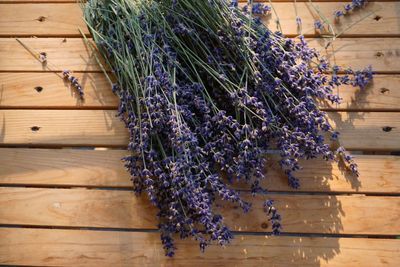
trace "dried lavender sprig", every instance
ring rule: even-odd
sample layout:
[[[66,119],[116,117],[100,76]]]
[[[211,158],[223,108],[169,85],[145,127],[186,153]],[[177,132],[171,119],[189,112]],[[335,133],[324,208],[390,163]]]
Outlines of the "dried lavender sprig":
[[[68,70],[64,70],[62,73],[64,79],[68,80],[71,84],[77,91],[78,92],[81,99],[84,99],[84,93],[83,89],[78,80],[79,79],[72,75],[72,73]]]
[[[27,46],[27,45],[17,38],[16,39],[32,56],[45,66],[45,67],[50,70],[54,70],[58,68],[57,67],[47,61],[47,55],[44,51],[39,53],[37,52],[33,49]],[[61,74],[61,75],[57,73],[55,74],[61,78],[68,79],[75,88],[77,89],[81,99],[83,99],[84,94],[82,86],[79,83],[77,78],[71,75],[70,71],[66,70],[64,70]]]
[[[352,0],[352,2],[344,6],[343,10],[338,10],[334,11],[334,15],[336,19],[338,19],[343,16],[350,14],[352,11],[365,7],[365,6],[368,2],[368,0]]]

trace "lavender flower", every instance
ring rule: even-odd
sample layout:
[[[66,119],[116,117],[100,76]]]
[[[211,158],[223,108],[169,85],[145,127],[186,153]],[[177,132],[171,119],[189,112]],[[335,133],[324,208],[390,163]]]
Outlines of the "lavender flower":
[[[47,62],[47,53],[45,52],[40,52],[39,55],[39,61],[43,64]]]
[[[64,70],[62,73],[63,77],[68,80],[71,84],[71,85],[75,87],[78,92],[81,99],[83,99],[84,95],[83,89],[78,80],[75,76],[73,76],[69,70]]]
[[[334,14],[335,18],[337,19],[342,16],[350,14],[353,11],[364,7],[368,2],[367,0],[352,0],[352,3],[350,4],[346,4],[344,7],[344,12],[340,10],[335,11]]]
[[[297,16],[296,19],[296,24],[299,28],[301,26],[302,22],[301,18]]]
[[[265,155],[271,148],[278,149],[280,156],[279,163],[291,187],[298,188],[301,181],[295,176],[300,167],[299,160],[320,157],[326,160],[334,160],[337,155],[343,155],[352,170],[357,174],[355,162],[342,150],[334,153],[325,142],[323,133],[329,133],[335,140],[339,135],[330,125],[325,113],[318,108],[317,100],[339,103],[341,99],[334,92],[337,86],[344,84],[364,86],[371,80],[372,70],[350,72],[343,76],[336,75],[340,68],[333,66],[334,73],[330,79],[325,73],[331,69],[329,62],[308,46],[303,36],[297,41],[283,37],[282,33],[273,33],[261,23],[260,19],[254,19],[251,14],[260,15],[270,13],[270,7],[259,3],[244,6],[243,12],[237,8],[237,1],[230,2],[221,0],[197,1],[184,0],[146,1],[124,1],[124,13],[117,2],[107,3],[95,0],[86,3],[85,17],[91,27],[93,37],[109,63],[117,79],[117,83],[112,86],[113,91],[120,99],[118,114],[129,132],[130,139],[127,147],[131,154],[123,159],[132,179],[134,192],[147,194],[150,202],[158,208],[159,229],[167,257],[175,254],[174,233],[181,238],[193,237],[198,242],[201,252],[211,243],[228,245],[233,236],[222,217],[214,208],[215,199],[235,203],[246,213],[252,208],[252,204],[244,200],[239,191],[231,189],[231,185],[239,181],[247,185],[252,194],[264,195],[267,189],[262,186],[262,181],[265,177]],[[281,217],[270,199],[262,205],[272,224],[273,235],[281,231]],[[78,82],[67,70],[64,75],[74,84]]]
[[[357,165],[354,160],[352,156],[348,154],[344,148],[343,147],[339,147],[336,152],[337,155],[347,164],[351,171],[354,175],[359,176],[358,168]]]
[[[269,13],[271,11],[271,7],[265,4],[259,3],[254,3],[252,4],[251,5],[251,13],[254,14],[259,15],[263,15]],[[248,12],[248,9],[249,5],[245,5],[242,9],[244,12]]]
[[[315,20],[314,25],[316,30],[322,30],[323,28],[323,23],[319,20]]]
[[[360,70],[354,71],[350,69],[349,68],[348,73],[353,75],[354,77],[351,83],[354,87],[360,87],[362,90],[366,88],[368,84],[370,84],[373,78],[373,73],[372,68],[373,67],[369,66],[363,70]]]
[[[334,16],[337,20],[338,19],[343,16],[344,16],[344,15],[343,11],[339,10],[338,10],[334,12]]]
[[[266,213],[270,218],[268,219],[271,221],[272,225],[272,233],[275,235],[279,235],[280,232],[282,227],[281,226],[281,217],[277,212],[276,208],[274,206],[274,201],[272,200],[268,200],[264,202],[264,209]]]

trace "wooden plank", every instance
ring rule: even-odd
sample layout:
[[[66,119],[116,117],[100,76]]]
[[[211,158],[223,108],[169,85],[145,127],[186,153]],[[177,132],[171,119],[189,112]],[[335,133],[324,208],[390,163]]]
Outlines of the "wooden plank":
[[[335,10],[343,10],[344,2],[331,2],[327,3],[320,3],[312,5],[309,3],[297,3],[296,6],[292,3],[274,3],[273,6],[278,15],[283,33],[292,36],[302,33],[308,36],[314,36],[319,34],[315,30],[314,23],[315,19],[321,19],[317,11],[314,6],[318,7],[320,13],[326,18],[328,18],[333,26],[335,33],[342,33],[341,37],[358,36],[400,36],[399,20],[397,15],[397,11],[400,7],[400,3],[396,2],[388,3],[379,2],[369,3],[362,11],[353,12],[350,16],[346,16],[341,19],[340,23],[336,23],[333,14]],[[78,28],[83,29],[86,34],[90,34],[82,18],[82,11],[78,4],[66,4],[22,4],[18,5],[6,4],[2,5],[0,9],[0,36],[50,36],[55,37],[60,36],[81,37]],[[277,17],[273,11],[270,16],[263,16],[263,21],[271,30],[278,30],[276,23]],[[300,31],[296,23],[296,9],[297,7],[297,14],[302,20],[302,31]]]
[[[41,63],[30,53],[14,38],[0,38],[0,56],[2,59],[0,62],[0,71],[57,71],[59,72],[66,69],[73,71],[101,71],[101,69],[92,55],[92,51],[86,45],[85,41],[80,38],[21,38],[20,40],[31,50],[38,55],[39,53],[44,52],[47,54],[47,64],[46,66]]]
[[[122,122],[116,116],[116,111],[106,110],[5,110],[1,110],[1,139],[0,143],[5,144],[29,144],[86,146],[126,146],[128,143],[128,132]]]
[[[400,118],[398,113],[384,113],[343,112],[329,112],[328,116],[333,127],[341,133],[340,140],[340,144],[351,150],[362,150],[366,149],[381,150],[392,150],[396,151],[400,149],[400,143],[398,139],[400,136]]]
[[[356,69],[362,69],[371,64],[375,72],[386,72],[395,73],[400,72],[400,52],[398,48],[400,45],[400,38],[338,38],[329,46],[327,52],[323,51],[326,45],[325,40],[319,39],[310,39],[310,46],[315,47],[323,52],[335,64],[345,67],[352,67]],[[51,71],[60,71],[67,69],[74,71],[102,71],[91,54],[92,53],[83,40],[79,38],[66,38],[64,43],[64,38],[20,38],[21,41],[36,53],[43,52],[47,53],[48,61],[48,66]],[[0,41],[0,71],[49,71],[20,44],[14,38],[1,38]]]
[[[39,266],[200,266],[273,266],[277,267],[296,266],[321,267],[328,266],[364,267],[397,266],[400,259],[400,240],[391,239],[345,238],[276,237],[243,235],[237,235],[231,244],[224,248],[213,245],[207,248],[205,253],[201,253],[196,242],[192,240],[177,240],[177,248],[176,255],[172,258],[165,257],[158,233],[126,232],[94,231],[81,230],[31,229],[0,228],[0,264]]]
[[[287,195],[273,194],[265,196],[258,196],[255,200],[250,194],[244,193],[244,198],[250,201],[254,200],[253,209],[245,216],[238,206],[227,203],[219,203],[219,209],[224,216],[226,222],[232,230],[250,232],[267,232],[271,230],[269,221],[262,208],[262,203],[266,198],[275,200],[276,206],[282,216],[283,232],[288,233],[324,233],[347,234],[398,235],[400,231],[400,226],[398,222],[400,218],[400,198],[394,197],[354,195],[350,196],[318,195]],[[1,187],[0,192],[0,224],[81,227],[145,229],[155,229],[157,224],[156,211],[145,195],[138,197],[131,191],[111,190],[59,189]]]
[[[314,23],[317,19],[322,21],[320,14],[326,18],[332,26],[335,34],[340,34],[341,37],[380,36],[398,36],[400,32],[398,25],[399,20],[397,12],[400,7],[400,2],[394,2],[390,3],[376,2],[370,3],[361,10],[352,13],[351,15],[342,17],[339,21],[335,20],[334,13],[337,10],[342,10],[346,2],[331,2],[314,4],[306,3],[295,3],[293,1],[289,3],[272,3],[276,13],[271,11],[271,15],[262,17],[263,23],[268,26],[271,30],[281,30],[286,36],[294,36],[301,34],[308,36],[317,36],[320,34],[315,29]],[[296,22],[296,16],[300,17],[302,22],[299,28]],[[331,34],[328,30],[328,25],[322,33]],[[279,28],[276,22],[278,18],[281,28]]]
[[[332,109],[347,110],[374,110],[397,111],[400,109],[400,91],[398,88],[400,85],[400,76],[396,75],[375,75],[372,84],[363,90],[357,87],[349,86],[341,86],[337,91],[342,99],[342,103],[338,105],[327,104],[321,105],[321,107],[328,110]]]
[[[84,101],[81,100],[75,88],[68,82],[60,76],[60,73],[50,73],[0,73],[0,108],[56,108],[60,109],[65,108],[100,108],[107,109],[112,108],[116,109],[118,104],[118,98],[112,93],[110,84],[103,73],[76,73],[74,74],[78,79],[84,90]]]
[[[373,193],[396,193],[400,192],[400,182],[397,182],[400,171],[400,157],[393,156],[363,155],[355,155],[355,160],[359,167],[360,175],[358,178],[351,174],[340,165],[335,162],[327,162],[319,159],[302,161],[300,162],[303,169],[298,171],[296,175],[301,181],[300,191],[316,191],[329,192],[333,191],[346,192]],[[266,170],[267,181],[263,184],[268,188],[275,191],[286,191],[291,190],[287,184],[287,177],[282,172],[276,161],[270,161]]]
[[[341,38],[334,41],[325,49],[330,41],[326,39],[321,39],[316,38],[312,39],[309,39],[309,45],[317,49],[324,56],[328,59],[331,64],[335,64],[345,68],[350,67],[354,69],[363,69],[370,64],[375,72],[382,72],[397,73],[400,69],[400,65],[399,61],[400,53],[399,47],[400,43],[400,39],[394,38]]]
[[[116,111],[110,110],[0,110],[0,144],[5,145],[80,146],[126,146],[128,142],[128,132],[121,121],[116,116]],[[351,150],[380,150],[393,151],[400,150],[400,118],[397,113],[382,112],[374,113],[333,112],[328,115],[336,129],[341,132],[340,144]]]
[[[121,158],[129,153],[124,150],[81,150],[65,149],[61,150],[47,149],[28,149],[0,148],[0,184],[5,185],[67,186],[132,188],[129,173],[125,170]],[[300,190],[292,190],[287,184],[287,180],[277,164],[270,160],[266,172],[267,178],[264,184],[270,191],[341,192],[380,193],[400,193],[400,157],[393,156],[363,155],[357,155],[355,159],[359,167],[360,175],[358,179],[341,168],[334,162],[327,162],[320,160],[312,160],[301,162],[304,169],[298,172],[297,177],[302,181]],[[237,186],[242,189],[249,188],[246,186]]]
[[[121,187],[130,188],[133,186],[128,173],[124,167],[121,158],[129,153],[124,150],[85,150],[63,149],[59,150],[53,149],[24,149],[0,148],[0,184],[26,184],[37,185],[90,186]]]
[[[75,73],[84,88],[85,94],[85,101],[80,101],[75,96],[75,90],[59,76],[55,73],[0,73],[0,108],[56,108],[60,109],[65,108],[100,108],[104,109],[117,108],[118,100],[116,96],[111,92],[110,85],[107,81],[104,74],[100,73]],[[357,87],[347,86],[343,86],[338,89],[338,93],[343,100],[340,105],[321,104],[321,108],[329,110],[358,110],[363,111],[367,110],[372,111],[376,110],[383,111],[400,111],[400,75],[375,75],[373,83],[364,90],[361,90]],[[39,93],[35,88],[39,86],[43,88]]]
[[[69,36],[73,36],[80,37],[79,27],[85,34],[89,34],[86,24],[82,18],[82,11],[79,4],[74,4],[22,4],[18,5],[12,4],[2,4],[0,7],[0,36],[54,36],[60,36],[64,37]]]

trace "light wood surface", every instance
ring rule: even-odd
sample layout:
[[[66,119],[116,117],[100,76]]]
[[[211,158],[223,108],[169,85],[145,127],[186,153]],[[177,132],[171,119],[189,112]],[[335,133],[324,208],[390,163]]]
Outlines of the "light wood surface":
[[[333,105],[328,103],[320,106],[326,109],[355,110],[368,110],[373,111],[377,110],[398,111],[400,110],[400,76],[396,75],[375,75],[371,84],[363,90],[357,87],[349,86],[342,86],[337,89],[337,91],[342,100],[341,104],[337,105]]]
[[[59,4],[21,4],[17,5],[13,4],[4,4],[0,6],[0,36],[64,36],[62,37],[69,36],[81,37],[81,33],[79,31],[79,27],[85,34],[89,34],[88,29],[82,17],[82,11],[79,4]]]
[[[118,104],[118,100],[111,90],[111,86],[103,73],[74,73],[73,75],[77,77],[84,91],[84,101],[81,100],[75,88],[68,82],[62,78],[61,73],[0,73],[0,108],[55,108],[59,109],[66,108],[100,108],[104,109],[111,108],[116,109]]]
[[[270,198],[275,200],[275,204],[283,218],[282,222],[283,232],[290,233],[335,233],[348,234],[395,235],[400,232],[400,226],[398,222],[400,218],[400,199],[395,197],[352,195],[354,196],[306,195],[289,195],[269,194],[265,196],[259,196],[255,199],[249,194],[243,192],[243,197],[249,201],[254,200],[253,209],[245,216],[238,206],[232,204],[220,203],[219,209],[224,216],[227,225],[235,231],[256,232],[262,232],[271,231],[267,216],[262,208],[262,201]],[[139,229],[155,229],[157,224],[156,211],[144,195],[138,198],[133,192],[118,190],[104,190],[28,188],[0,188],[0,224],[90,227],[122,228]]]
[[[88,34],[75,0],[0,0],[0,48],[0,147],[0,205],[0,265],[55,266],[306,266],[318,267],[323,266],[357,267],[398,266],[400,262],[400,240],[394,238],[400,235],[400,157],[386,154],[400,150],[400,92],[398,87],[400,80],[400,52],[399,1],[372,1],[364,8],[332,24],[339,37],[327,46],[327,39],[308,39],[311,45],[338,65],[360,69],[370,64],[377,73],[373,84],[363,91],[345,86],[337,89],[344,102],[340,105],[331,106],[321,103],[321,108],[329,111],[328,116],[341,134],[341,144],[354,152],[361,176],[355,179],[344,166],[317,160],[302,162],[303,169],[297,173],[302,185],[299,190],[289,189],[286,179],[275,162],[275,156],[268,155],[267,180],[263,183],[272,191],[265,196],[259,196],[251,213],[246,216],[233,204],[220,203],[219,209],[232,229],[238,231],[232,244],[224,249],[213,246],[202,255],[194,240],[177,241],[177,254],[173,259],[165,258],[156,227],[156,209],[150,205],[145,195],[137,198],[131,190],[131,180],[120,159],[127,153],[124,149],[128,141],[127,130],[115,115],[118,99],[111,92],[110,85],[78,31],[78,27]],[[275,199],[277,208],[283,217],[283,231],[292,236],[267,237],[263,234],[271,231],[270,223],[258,205],[263,197]],[[272,0],[284,32],[290,36],[298,35],[294,0]],[[308,0],[298,0],[296,6],[302,21],[302,33],[309,37],[317,36],[313,24],[318,16]],[[85,102],[78,100],[75,91],[58,76],[63,69],[72,70],[82,83],[85,91]],[[332,22],[333,12],[349,1],[312,0],[323,14]],[[40,52],[46,52],[49,64],[43,65],[16,41],[16,36],[36,55]],[[271,29],[275,29],[275,14],[262,19]],[[244,198],[253,199],[248,192],[243,192]],[[247,188],[241,184],[234,184],[237,189]],[[101,147],[113,147],[106,151]]]
[[[263,16],[262,22],[272,30],[277,30],[281,29],[277,25],[278,18],[283,33],[289,36],[296,36],[300,34],[307,36],[318,36],[322,33],[323,34],[337,35],[341,37],[372,36],[398,36],[400,33],[399,20],[397,16],[397,11],[400,7],[400,2],[385,3],[383,2],[373,2],[369,3],[360,11],[355,11],[350,15],[342,17],[340,20],[335,20],[334,13],[337,10],[342,10],[346,2],[333,2],[317,3],[312,0],[313,4],[307,1],[294,4],[294,1],[288,1],[288,3],[278,3],[272,1],[276,14],[272,11],[270,16]],[[318,33],[315,29],[315,20],[324,20],[321,16],[328,20],[334,32],[328,30],[328,25],[324,25],[324,30]],[[297,16],[301,18],[301,23],[300,28],[296,22],[296,8],[297,10]],[[268,1],[263,2],[269,5]]]
[[[60,71],[67,69],[74,71],[102,71],[84,40],[77,38],[19,38],[29,49],[37,53],[42,52],[47,53],[47,67],[41,63],[31,54],[14,38],[1,38],[0,41],[0,71]],[[351,67],[355,69],[364,69],[368,64],[372,65],[374,71],[388,73],[400,73],[400,53],[397,48],[400,47],[400,38],[338,38],[325,50],[328,41],[325,39],[311,39],[309,43],[311,47],[314,47],[329,59],[332,64],[336,64],[346,68]]]
[[[0,148],[0,184],[7,185],[66,186],[99,187],[119,187],[128,189],[132,187],[129,175],[125,169],[121,158],[129,153],[124,150],[76,150],[66,149],[62,150],[46,149],[26,149]],[[304,169],[297,172],[297,176],[301,181],[301,188],[293,191],[302,192],[347,192],[370,193],[396,193],[400,191],[400,158],[395,156],[363,155],[356,155],[355,158],[359,168],[360,178],[353,177],[346,168],[341,167],[335,162],[328,162],[318,159],[300,162]],[[272,156],[266,171],[266,180],[263,184],[271,191],[292,191],[287,184],[287,179]],[[244,185],[236,186],[243,189],[249,187]]]
[[[66,108],[71,108],[116,109],[118,104],[118,99],[110,90],[110,84],[103,73],[75,73],[84,89],[85,95],[85,100],[81,101],[77,99],[75,89],[70,87],[71,86],[60,77],[60,73],[39,73],[20,72],[16,73],[0,73],[0,108],[55,108],[59,109]],[[372,84],[362,91],[358,87],[348,86],[342,86],[337,89],[339,96],[343,99],[340,105],[332,105],[328,103],[321,103],[321,108],[328,110],[336,109],[339,110],[348,110],[373,111],[377,110],[396,111],[400,110],[400,75],[376,75]],[[36,91],[37,87],[41,87],[42,91]]]
[[[384,2],[373,2],[368,4],[362,11],[355,12],[336,21],[333,14],[335,10],[342,10],[345,2],[305,3],[298,2],[295,6],[294,2],[284,3],[273,3],[273,6],[278,16],[273,12],[267,16],[263,16],[263,21],[270,29],[275,30],[279,29],[276,22],[278,17],[283,33],[289,36],[295,36],[299,34],[303,34],[307,36],[317,36],[320,34],[315,31],[314,23],[316,19],[321,20],[320,14],[328,19],[334,30],[334,33],[328,31],[328,25],[322,33],[327,34],[338,34],[342,37],[355,36],[400,36],[400,29],[396,12],[400,7],[400,2],[394,2],[390,3]],[[81,28],[86,34],[90,34],[81,16],[82,12],[79,4],[71,3],[59,4],[22,4],[18,5],[10,4],[5,4],[0,7],[0,36],[61,36],[82,37],[77,28]],[[301,29],[296,25],[296,7],[297,9],[297,14],[302,20]]]
[[[52,266],[194,266],[258,266],[268,266],[281,267],[292,266],[325,267],[339,266],[356,267],[397,266],[400,259],[400,240],[391,239],[296,237],[277,237],[238,235],[228,247],[224,249],[216,246],[209,247],[204,254],[199,251],[197,244],[190,240],[183,241],[177,240],[178,249],[174,258],[168,258],[164,256],[161,246],[158,233],[73,230],[43,229],[27,229],[1,228],[0,233],[2,245],[0,248],[0,262],[12,265],[16,264],[27,265]]]
[[[30,51],[36,55],[36,57],[32,54],[14,38],[0,38],[0,58],[3,58],[0,62],[0,71],[56,71],[60,72],[64,70],[77,71],[101,71],[101,69],[92,53],[92,52],[83,39],[79,38],[18,38],[22,43],[29,48]],[[43,64],[37,60],[38,54],[42,52],[46,53],[47,57],[47,64]]]
[[[128,141],[128,132],[122,122],[116,116],[117,111],[105,110],[0,110],[1,139],[0,144],[40,144],[45,145],[68,146],[126,146]],[[35,129],[31,127],[40,127]]]
[[[36,145],[69,146],[118,146],[125,147],[128,142],[128,132],[123,124],[116,115],[116,111],[109,110],[0,110],[0,144],[6,145],[21,145],[25,144]],[[341,133],[340,144],[351,150],[382,150],[391,151],[400,149],[400,118],[396,112],[353,112],[349,113],[343,112],[332,112],[328,114],[334,127]],[[384,131],[385,127],[393,127],[388,131]]]
[[[392,112],[333,112],[329,112],[328,117],[333,127],[341,133],[339,143],[350,150],[384,150],[395,151],[400,150],[400,143],[398,139],[400,136],[400,118],[398,113]]]
[[[400,44],[400,38],[339,38],[332,42],[326,39],[321,39],[315,38],[309,40],[309,45],[317,49],[324,56],[329,60],[331,64],[335,64],[344,68],[350,67],[353,69],[363,69],[370,64],[375,72],[379,72],[398,73],[400,69],[399,56],[400,58],[400,52],[398,48]],[[326,49],[329,42],[330,44]]]

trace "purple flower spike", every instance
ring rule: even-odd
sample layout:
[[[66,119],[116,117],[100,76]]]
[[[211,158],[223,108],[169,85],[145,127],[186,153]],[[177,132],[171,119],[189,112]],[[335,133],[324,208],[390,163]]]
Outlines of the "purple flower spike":
[[[62,73],[62,77],[63,75],[64,79],[68,80],[71,84],[78,92],[81,99],[85,98],[84,97],[84,93],[83,89],[78,80],[78,78],[74,77],[69,70],[63,70]]]

